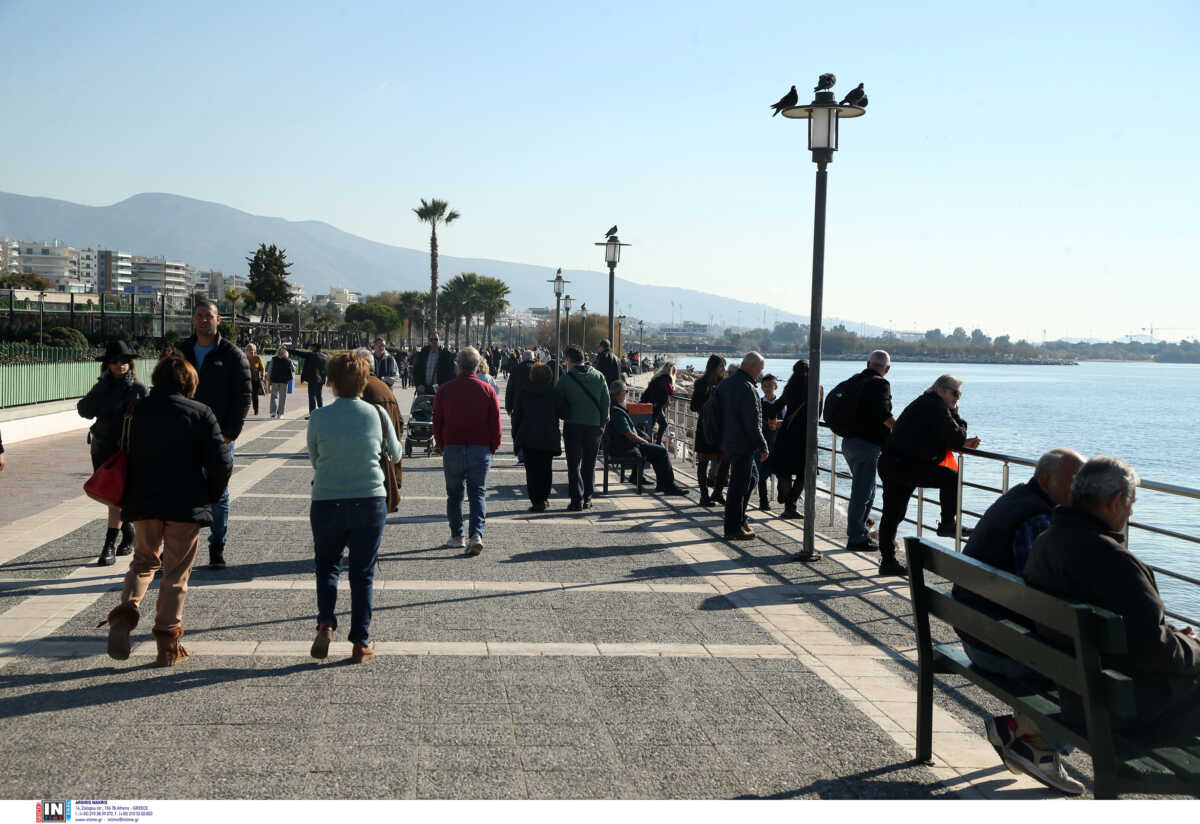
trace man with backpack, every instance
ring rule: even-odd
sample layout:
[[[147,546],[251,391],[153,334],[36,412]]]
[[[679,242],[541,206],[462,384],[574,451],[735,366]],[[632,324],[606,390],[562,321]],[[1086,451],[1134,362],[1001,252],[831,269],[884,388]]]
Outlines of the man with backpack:
[[[866,369],[836,386],[826,399],[824,410],[825,421],[835,433],[843,438],[842,451],[853,478],[847,513],[847,550],[876,551],[880,548],[870,540],[867,520],[874,504],[878,463],[882,449],[895,422],[892,412],[890,384],[884,376],[890,371],[890,355],[885,350],[875,350],[869,356]]]
[[[566,510],[575,512],[590,508],[594,487],[594,471],[602,433],[609,420],[611,402],[609,388],[601,372],[584,363],[583,353],[577,347],[568,347],[564,353],[566,368],[556,384],[558,415],[564,419],[563,438],[567,460],[570,502]]]

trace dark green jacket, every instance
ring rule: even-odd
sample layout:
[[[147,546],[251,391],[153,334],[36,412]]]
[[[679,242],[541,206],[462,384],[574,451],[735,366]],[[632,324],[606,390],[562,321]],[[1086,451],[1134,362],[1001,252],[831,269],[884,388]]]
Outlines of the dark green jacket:
[[[558,414],[566,423],[604,427],[609,419],[610,398],[608,386],[602,373],[586,364],[574,367],[562,374],[556,385],[556,392],[558,399]]]

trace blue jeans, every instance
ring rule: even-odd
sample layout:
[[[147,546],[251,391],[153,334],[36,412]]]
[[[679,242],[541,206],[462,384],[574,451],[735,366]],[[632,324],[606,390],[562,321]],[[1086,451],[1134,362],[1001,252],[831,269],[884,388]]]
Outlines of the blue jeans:
[[[443,465],[447,496],[447,514],[451,535],[456,538],[463,537],[462,501],[465,482],[468,497],[469,511],[469,535],[483,537],[486,515],[486,482],[493,456],[489,447],[481,445],[445,445],[443,449]]]
[[[211,504],[212,522],[209,543],[210,550],[217,549],[223,549],[227,536],[230,510],[228,485],[218,501]],[[234,457],[235,449],[235,443],[231,441],[228,445],[231,461]]]
[[[758,479],[756,455],[752,453],[728,456],[730,467],[730,478],[724,513],[724,528],[727,533],[737,532],[748,525],[746,515],[749,499]]]
[[[310,510],[310,522],[314,539],[318,622],[331,624],[336,630],[337,622],[335,611],[343,551],[348,547],[351,600],[351,627],[348,638],[352,642],[367,644],[372,614],[373,579],[386,516],[386,497],[313,501]]]
[[[842,442],[843,455],[850,469],[853,478],[848,508],[847,535],[851,543],[859,543],[869,541],[869,536],[866,521],[873,507],[876,489],[876,477],[881,447],[863,439],[855,437],[847,437]]]
[[[595,464],[599,449],[602,431],[602,427],[585,424],[563,423],[563,438],[566,454],[570,503],[579,504],[592,498],[594,491]]]

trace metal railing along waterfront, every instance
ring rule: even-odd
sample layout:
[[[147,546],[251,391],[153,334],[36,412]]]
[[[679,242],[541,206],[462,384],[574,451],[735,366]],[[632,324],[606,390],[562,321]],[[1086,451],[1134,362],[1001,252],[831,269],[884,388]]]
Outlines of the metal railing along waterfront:
[[[964,494],[971,490],[983,495],[1000,496],[1010,489],[1013,467],[1032,470],[1036,465],[1036,459],[980,450],[963,449],[956,452],[959,465],[956,508],[960,514],[977,518],[982,517],[984,506],[976,510],[964,508]],[[818,445],[818,494],[829,498],[828,526],[835,526],[836,501],[849,501],[851,474],[837,466],[841,439],[822,422],[820,427],[829,440]],[[693,446],[698,415],[690,409],[690,395],[675,394],[667,407],[668,434],[663,443],[672,449],[674,458],[695,463]],[[1152,535],[1171,542],[1171,546],[1194,550],[1200,543],[1200,536],[1132,519],[1126,530],[1127,546],[1132,546],[1139,534]],[[1200,489],[1143,479],[1139,483],[1139,488],[1180,500],[1200,500]],[[931,504],[936,513],[940,508],[940,501],[919,488],[917,492],[916,517],[905,517],[904,523],[914,525],[919,538],[926,529],[935,530],[935,525],[924,523],[925,507]],[[1200,601],[1200,578],[1161,565],[1146,562],[1156,573],[1197,589],[1195,600]],[[1168,607],[1167,616],[1200,628],[1200,614],[1189,615]],[[955,550],[962,551],[961,517],[956,520]],[[999,478],[992,483],[983,482],[990,469],[993,474],[998,470]],[[641,389],[630,386],[630,400],[640,399]],[[979,465],[978,474],[968,479],[968,464],[973,469]],[[846,481],[845,493],[839,491],[839,481]],[[871,512],[882,513],[881,506],[874,506]],[[828,456],[828,463],[823,462],[822,456]]]

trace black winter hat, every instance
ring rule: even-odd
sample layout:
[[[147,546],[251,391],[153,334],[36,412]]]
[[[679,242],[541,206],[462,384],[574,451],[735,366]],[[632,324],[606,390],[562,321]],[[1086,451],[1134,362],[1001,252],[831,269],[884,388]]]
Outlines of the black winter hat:
[[[115,362],[132,361],[137,357],[136,353],[131,350],[126,342],[118,339],[107,342],[105,354],[95,359],[104,364]]]

